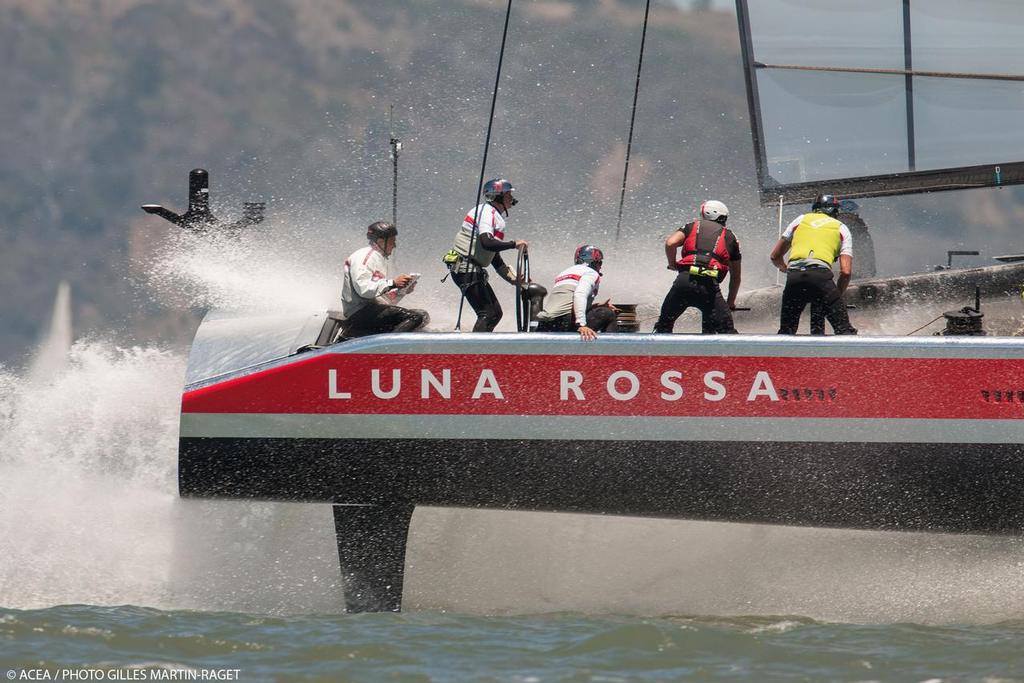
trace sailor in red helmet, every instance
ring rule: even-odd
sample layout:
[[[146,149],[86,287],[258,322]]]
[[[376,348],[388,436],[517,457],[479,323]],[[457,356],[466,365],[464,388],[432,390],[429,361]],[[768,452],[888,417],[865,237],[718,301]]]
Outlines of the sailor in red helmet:
[[[366,234],[369,245],[352,253],[344,263],[342,298],[343,313],[342,336],[349,338],[391,332],[411,332],[423,326],[430,319],[426,311],[406,308],[396,305],[399,300],[412,291],[418,278],[418,274],[402,274],[390,280],[387,275],[387,263],[396,246],[397,230],[395,224],[379,221],[368,226]]]
[[[586,341],[595,339],[598,332],[615,331],[618,310],[607,301],[594,306],[593,301],[598,293],[601,276],[600,270],[603,263],[603,253],[597,246],[585,244],[576,249],[573,266],[561,272],[555,279],[555,285],[545,303],[544,308],[538,315],[537,332],[560,332],[577,331],[582,339]]]
[[[707,200],[700,206],[700,218],[681,227],[665,240],[665,250],[669,269],[679,271],[676,279],[663,302],[659,318],[654,328],[655,333],[671,333],[678,317],[691,305],[702,312],[702,334],[736,333],[731,313],[735,305],[741,282],[741,255],[739,243],[733,232],[725,227],[729,212],[725,204],[716,200]],[[728,300],[723,299],[719,284],[729,274]],[[677,252],[681,247],[681,255],[677,259]]]
[[[499,252],[519,248],[525,248],[528,243],[523,240],[505,240],[505,227],[509,209],[518,203],[513,196],[514,188],[508,179],[491,179],[484,184],[483,191],[485,202],[466,214],[461,227],[456,236],[453,249],[443,258],[451,272],[453,281],[464,292],[464,296],[477,315],[477,320],[473,328],[473,332],[492,331],[502,318],[502,310],[495,294],[488,281],[487,267],[491,265],[501,278],[514,285],[519,275],[502,260]]]

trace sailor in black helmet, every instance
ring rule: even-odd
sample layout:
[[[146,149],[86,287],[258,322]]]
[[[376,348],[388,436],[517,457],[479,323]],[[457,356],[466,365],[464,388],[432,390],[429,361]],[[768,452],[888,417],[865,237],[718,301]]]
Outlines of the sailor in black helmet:
[[[594,340],[598,332],[615,331],[618,311],[608,300],[596,306],[593,302],[597,295],[601,278],[600,270],[603,263],[603,253],[597,246],[585,244],[576,249],[573,266],[563,271],[556,277],[554,286],[542,312],[538,314],[538,332],[563,332],[576,331],[584,341]]]
[[[485,202],[466,214],[455,239],[454,248],[445,256],[444,261],[451,271],[453,281],[464,292],[464,296],[478,317],[472,331],[493,331],[502,317],[502,309],[488,281],[487,267],[491,265],[501,278],[514,285],[519,276],[501,259],[500,252],[528,245],[524,240],[505,240],[505,227],[509,209],[518,203],[513,197],[514,188],[508,179],[491,179],[484,184],[483,191]]]
[[[841,205],[839,199],[833,195],[823,194],[816,197],[809,212],[798,217],[790,223],[770,254],[770,260],[780,271],[788,273],[782,299],[779,334],[796,334],[802,312],[808,304],[820,304],[836,335],[848,335],[857,334],[848,317],[843,294],[853,274],[853,240],[849,228],[836,218]],[[834,279],[832,267],[837,260],[840,265],[840,274],[837,283]],[[824,333],[823,324],[819,332]]]
[[[392,279],[387,278],[387,260],[396,247],[397,229],[395,225],[381,220],[368,226],[366,234],[369,244],[353,253],[344,263],[342,299],[344,321],[342,328],[344,337],[349,338],[391,332],[409,332],[418,329],[428,321],[429,317],[426,311],[405,308],[395,305],[403,297],[413,291],[418,274],[402,274]]]

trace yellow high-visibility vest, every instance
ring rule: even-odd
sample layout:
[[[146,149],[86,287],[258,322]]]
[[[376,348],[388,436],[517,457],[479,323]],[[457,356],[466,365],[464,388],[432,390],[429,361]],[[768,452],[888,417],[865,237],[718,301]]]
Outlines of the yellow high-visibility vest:
[[[805,259],[815,259],[831,265],[838,257],[842,243],[840,231],[841,222],[823,213],[807,213],[793,233],[790,254],[790,262]]]

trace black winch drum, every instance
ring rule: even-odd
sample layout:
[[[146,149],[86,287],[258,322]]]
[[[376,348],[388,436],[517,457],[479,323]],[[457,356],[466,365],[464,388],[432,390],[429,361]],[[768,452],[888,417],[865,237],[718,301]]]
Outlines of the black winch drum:
[[[638,304],[627,304],[615,303],[614,305],[619,311],[617,319],[617,331],[624,333],[635,333],[640,331],[640,324],[637,315],[637,308]]]

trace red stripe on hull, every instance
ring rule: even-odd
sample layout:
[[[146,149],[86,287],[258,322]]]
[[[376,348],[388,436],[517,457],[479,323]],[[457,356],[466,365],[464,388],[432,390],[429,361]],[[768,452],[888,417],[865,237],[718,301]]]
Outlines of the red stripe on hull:
[[[1021,419],[1024,415],[1024,363],[1016,359],[814,358],[759,357],[398,354],[324,354],[187,392],[183,397],[183,413],[374,414],[436,414],[761,417],[988,419]],[[450,399],[429,386],[429,398],[422,398],[424,369],[441,381],[446,369],[450,372]],[[376,397],[371,382],[373,369],[380,371],[379,393],[392,390],[392,370],[401,370],[401,390],[391,399]],[[583,401],[563,386],[562,372],[580,373]]]

